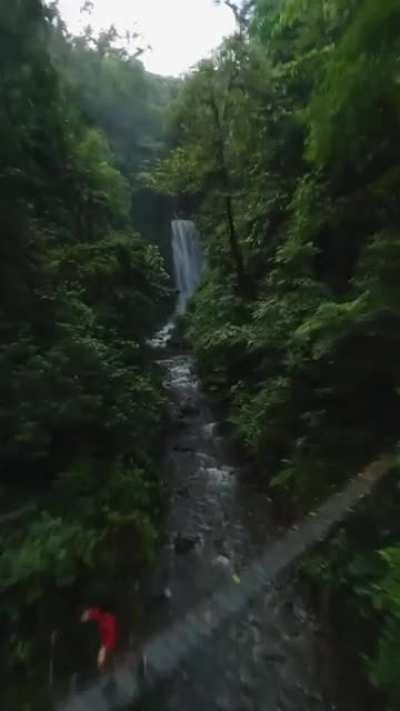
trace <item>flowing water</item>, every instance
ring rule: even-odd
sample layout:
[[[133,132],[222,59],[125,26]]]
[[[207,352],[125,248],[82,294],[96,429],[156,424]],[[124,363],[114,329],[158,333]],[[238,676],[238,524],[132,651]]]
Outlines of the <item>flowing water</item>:
[[[327,535],[334,524],[346,516],[350,507],[367,494],[389,465],[384,461],[369,469],[367,475],[356,478],[345,491],[332,497],[312,516],[300,526],[288,532],[276,529],[266,495],[249,481],[227,446],[200,387],[193,358],[185,353],[160,359],[170,396],[171,412],[175,425],[167,443],[165,470],[170,475],[171,503],[166,542],[161,552],[150,584],[144,591],[144,598],[158,599],[158,603],[147,606],[141,633],[142,646],[149,660],[145,686],[138,684],[136,654],[128,654],[122,659],[114,678],[115,684],[110,695],[101,679],[88,689],[56,707],[60,711],[103,711],[115,709],[140,709],[146,711],[325,711],[336,708],[330,694],[336,680],[321,659],[321,632],[291,581],[290,566],[313,545]],[[341,704],[339,708],[354,711],[358,707]]]
[[[246,482],[228,446],[218,433],[219,429],[200,387],[193,357],[180,354],[162,360],[171,401],[172,414],[177,426],[167,445],[166,468],[171,473],[172,503],[168,524],[168,542],[162,553],[156,586],[167,593],[167,601],[161,607],[154,632],[156,639],[164,640],[158,651],[168,656],[172,674],[145,701],[145,708],[184,711],[263,709],[271,711],[279,708],[298,711],[330,709],[318,679],[314,623],[309,617],[301,600],[289,585],[273,587],[268,579],[248,600],[247,572],[251,562],[261,560],[266,546],[280,534],[272,523],[270,504],[264,493]],[[149,648],[150,668],[158,650]],[[200,624],[199,636],[193,641],[191,637]]]
[[[379,472],[369,478],[357,479],[340,497],[334,497],[296,531],[287,533],[275,526],[267,495],[253,483],[221,434],[221,427],[202,392],[196,371],[196,364],[191,354],[163,351],[161,347],[168,342],[172,326],[168,326],[154,342],[159,349],[159,362],[165,373],[165,383],[170,399],[172,427],[166,444],[164,470],[169,482],[171,501],[165,542],[151,578],[142,589],[143,618],[140,632],[141,644],[149,659],[145,685],[138,683],[137,660],[134,653],[128,653],[120,660],[111,688],[99,679],[85,691],[70,695],[54,705],[57,711],[99,711],[137,708],[158,711],[325,711],[333,708],[321,671],[319,630],[290,581],[290,575],[281,575],[308,547],[327,534],[334,522],[344,516],[349,506],[368,491]],[[203,269],[198,237],[191,222],[173,222],[174,250],[177,279],[181,292],[177,311],[182,313]]]
[[[143,699],[135,685],[133,656],[122,664],[117,687],[111,700],[101,691],[101,683],[58,707],[64,711],[76,709],[95,711],[116,708],[137,708],[128,704],[129,698],[137,697],[138,707],[154,711],[255,710],[321,711],[331,708],[323,696],[318,674],[314,622],[308,615],[301,600],[289,584],[272,585],[267,575],[265,581],[248,581],[249,563],[262,560],[266,548],[280,533],[271,522],[270,503],[261,491],[242,480],[242,473],[224,440],[218,433],[219,427],[201,390],[193,358],[186,354],[178,354],[159,360],[165,370],[172,417],[175,425],[167,443],[164,467],[170,476],[171,504],[167,528],[167,540],[145,594],[159,599],[158,604],[149,606],[141,634],[149,661],[148,675],[154,684]]]
[[[193,295],[200,284],[205,267],[205,260],[203,251],[201,245],[200,236],[194,223],[189,220],[174,220],[172,223],[172,247],[174,264],[175,282],[179,293],[177,305],[177,313],[180,314],[184,313],[188,301]]]

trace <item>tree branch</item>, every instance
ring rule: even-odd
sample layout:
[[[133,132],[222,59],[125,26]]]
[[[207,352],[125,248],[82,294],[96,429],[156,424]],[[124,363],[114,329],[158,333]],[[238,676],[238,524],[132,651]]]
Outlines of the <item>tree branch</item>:
[[[239,5],[232,0],[223,0],[224,4],[231,9],[235,17],[237,23],[241,31],[248,29],[249,23],[249,14],[255,4],[255,0],[247,0]],[[221,2],[218,0],[218,5]]]

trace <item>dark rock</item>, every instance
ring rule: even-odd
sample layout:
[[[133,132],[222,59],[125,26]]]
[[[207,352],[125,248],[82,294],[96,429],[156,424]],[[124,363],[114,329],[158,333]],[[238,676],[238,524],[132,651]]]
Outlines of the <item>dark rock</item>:
[[[221,711],[231,711],[232,709],[232,704],[231,699],[227,696],[219,696],[216,701],[217,710],[218,709]]]
[[[188,485],[183,485],[177,489],[176,494],[176,495],[181,497],[188,496],[190,492],[190,489]]]
[[[250,696],[242,695],[239,706],[237,707],[236,711],[252,711],[255,707],[255,703],[254,699]]]
[[[253,693],[256,684],[255,680],[251,677],[249,673],[244,670],[242,670],[239,674],[240,683],[242,689],[248,692]]]
[[[232,571],[232,565],[230,560],[227,556],[221,555],[217,556],[212,562],[213,567],[216,567],[227,572],[227,573],[231,573]]]
[[[298,604],[293,604],[292,608],[294,617],[297,621],[303,625],[306,621],[308,617],[306,610],[303,608]]]
[[[281,664],[285,662],[287,658],[284,655],[277,652],[276,653],[272,652],[266,652],[263,656],[264,660],[273,663],[277,663]]]
[[[172,598],[172,593],[170,588],[166,587],[161,590],[153,591],[149,596],[151,603],[157,604],[169,602]]]
[[[228,554],[227,547],[225,539],[219,537],[214,540],[214,544],[215,548],[218,552],[218,554],[227,558],[228,558]]]
[[[198,407],[193,404],[188,402],[181,405],[181,415],[185,416],[186,415],[195,415],[199,414],[200,411]]]
[[[198,542],[198,537],[187,537],[183,536],[179,533],[175,539],[174,545],[176,553],[181,554],[185,554],[193,550]]]

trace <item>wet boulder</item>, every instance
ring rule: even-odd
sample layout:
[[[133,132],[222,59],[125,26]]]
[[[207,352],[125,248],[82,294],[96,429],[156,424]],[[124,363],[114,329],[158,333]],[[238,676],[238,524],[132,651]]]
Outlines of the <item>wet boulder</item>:
[[[199,407],[192,401],[191,400],[187,400],[181,404],[180,410],[181,416],[183,416],[198,415],[200,411]]]
[[[232,564],[230,560],[227,556],[223,555],[219,555],[214,559],[212,564],[215,569],[225,572],[227,574],[232,574],[233,572]]]
[[[174,542],[174,546],[176,553],[180,554],[184,554],[188,553],[194,549],[199,541],[199,537],[194,537],[184,536],[179,532],[176,537]]]

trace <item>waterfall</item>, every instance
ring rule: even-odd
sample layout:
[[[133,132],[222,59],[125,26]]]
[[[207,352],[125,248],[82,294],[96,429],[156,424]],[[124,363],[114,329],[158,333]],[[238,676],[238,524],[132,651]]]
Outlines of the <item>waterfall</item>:
[[[189,300],[193,295],[200,284],[203,273],[205,262],[200,240],[200,235],[193,222],[189,220],[172,220],[172,245],[176,286],[179,292],[178,302],[176,310],[178,314],[182,314],[186,311],[186,307]]]
[[[172,246],[175,282],[179,294],[175,312],[161,330],[154,335],[148,342],[153,348],[162,349],[166,347],[170,341],[175,328],[176,316],[185,313],[188,302],[200,284],[205,269],[206,263],[201,244],[199,233],[194,223],[189,220],[180,220],[176,219],[171,222],[172,236]]]

